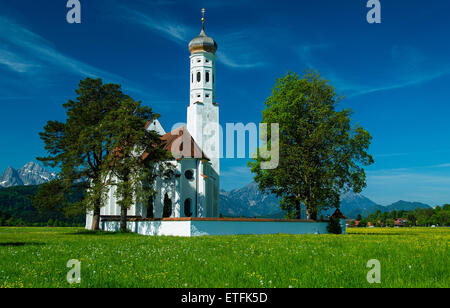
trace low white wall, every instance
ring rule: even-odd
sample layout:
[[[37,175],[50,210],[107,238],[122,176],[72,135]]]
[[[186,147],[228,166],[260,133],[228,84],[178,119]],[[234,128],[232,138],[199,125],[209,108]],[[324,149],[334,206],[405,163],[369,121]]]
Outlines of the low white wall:
[[[90,230],[91,230],[92,227],[93,213],[94,212],[91,211],[87,212],[86,216],[86,220],[85,229]]]
[[[342,234],[346,234],[346,223],[345,219],[340,219],[340,223],[342,230]]]
[[[181,236],[185,237],[215,235],[276,234],[327,234],[327,222],[313,222],[269,221],[232,221],[214,220],[210,221],[192,220],[184,221],[147,221],[127,222],[127,228],[131,231],[139,234],[152,236],[156,235],[161,236]],[[119,230],[120,221],[106,221],[101,223],[101,226],[104,231],[109,231],[114,232]],[[343,232],[345,235],[345,226]]]
[[[190,221],[142,221],[138,222],[131,222],[132,226],[131,230],[139,234],[146,235],[153,235],[176,236],[190,236]]]
[[[156,235],[163,236],[191,236],[190,225],[191,221],[140,221],[136,222],[127,222],[127,229],[133,232],[143,235],[147,235],[152,236]],[[119,231],[120,227],[120,221],[107,221],[102,223],[102,230],[106,231],[115,232]]]
[[[214,235],[222,235],[267,234],[327,234],[327,227],[328,223],[322,222],[285,222],[271,221],[267,222],[251,221],[191,221],[191,236]]]

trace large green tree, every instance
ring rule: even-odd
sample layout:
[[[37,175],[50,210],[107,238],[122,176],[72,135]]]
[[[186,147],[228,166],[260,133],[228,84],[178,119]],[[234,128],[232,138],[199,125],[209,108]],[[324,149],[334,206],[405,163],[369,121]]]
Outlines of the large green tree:
[[[171,171],[166,162],[170,157],[169,151],[165,150],[159,134],[152,130],[144,129],[147,121],[156,119],[159,115],[153,113],[151,108],[145,106],[141,106],[141,103],[130,98],[123,101],[118,109],[109,113],[105,122],[110,137],[109,142],[114,146],[114,151],[107,157],[103,166],[103,173],[107,178],[106,184],[110,187],[116,186],[115,193],[118,205],[121,207],[121,214],[120,227],[121,231],[126,231],[127,211],[134,204],[140,204],[147,205],[153,199],[156,194],[154,187],[154,182],[157,176],[166,176]]]
[[[46,185],[42,187],[46,192],[57,191],[58,189],[68,191],[73,185],[81,182],[85,183],[87,191],[82,203],[84,209],[93,211],[93,220],[92,229],[96,231],[99,227],[100,210],[104,203],[107,186],[103,174],[104,162],[114,148],[111,138],[111,132],[108,125],[109,115],[120,107],[122,102],[129,100],[128,96],[123,93],[119,84],[103,84],[101,79],[88,78],[79,82],[79,87],[76,91],[78,97],[74,100],[70,100],[62,106],[66,109],[67,118],[65,122],[55,121],[49,121],[40,134],[40,138],[44,141],[48,156],[37,158],[46,165],[59,168],[58,181],[51,182],[56,186],[52,187]],[[63,201],[63,193],[47,199],[55,203],[43,205],[46,202],[36,202],[36,206],[57,206]],[[39,201],[47,201],[43,199]]]
[[[373,163],[373,159],[367,152],[371,138],[370,134],[359,125],[352,126],[350,117],[352,113],[350,109],[345,109],[338,106],[343,99],[336,94],[335,89],[316,72],[308,72],[302,77],[290,72],[285,77],[278,79],[270,97],[266,100],[261,123],[267,123],[269,128],[272,123],[279,123],[279,163],[276,169],[264,169],[264,162],[271,160],[261,153],[262,149],[258,149],[257,156],[248,163],[255,175],[255,180],[263,191],[274,193],[278,196],[283,198],[282,206],[286,209],[293,208],[296,218],[300,218],[300,205],[305,204],[308,218],[316,220],[318,211],[333,207],[339,208],[341,194],[346,191],[360,192],[365,186],[365,173],[362,167]],[[268,146],[276,146],[271,140],[273,132],[269,129],[267,133]]]

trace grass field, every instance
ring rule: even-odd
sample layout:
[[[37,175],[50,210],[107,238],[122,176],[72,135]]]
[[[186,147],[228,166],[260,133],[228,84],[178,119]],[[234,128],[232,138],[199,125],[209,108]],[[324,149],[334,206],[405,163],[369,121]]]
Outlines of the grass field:
[[[197,238],[149,237],[132,234],[88,233],[78,228],[0,228],[0,287],[202,287],[356,287],[450,287],[450,249],[450,228],[360,229],[351,229],[348,235],[282,235],[203,237]],[[68,285],[66,275],[69,270],[66,266],[69,259],[81,260],[81,284]],[[365,278],[369,269],[365,266],[370,259],[378,259],[381,263],[381,284],[369,284]]]

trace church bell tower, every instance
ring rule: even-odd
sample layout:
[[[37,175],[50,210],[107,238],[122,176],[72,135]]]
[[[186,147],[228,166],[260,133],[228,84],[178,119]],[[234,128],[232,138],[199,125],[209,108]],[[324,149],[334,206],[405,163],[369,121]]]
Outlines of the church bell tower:
[[[212,167],[215,172],[218,193],[218,187],[220,171],[220,166],[219,162],[220,154],[219,108],[219,106],[216,101],[216,70],[215,66],[216,62],[216,52],[218,47],[213,38],[207,36],[205,32],[205,10],[202,8],[202,28],[200,34],[189,43],[190,57],[190,103],[188,109],[187,128],[190,133],[196,142],[208,157]]]

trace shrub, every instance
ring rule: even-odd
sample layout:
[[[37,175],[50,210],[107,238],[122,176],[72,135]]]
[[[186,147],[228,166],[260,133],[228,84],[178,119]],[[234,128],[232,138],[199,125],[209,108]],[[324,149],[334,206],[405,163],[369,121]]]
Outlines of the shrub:
[[[342,229],[339,218],[331,217],[330,217],[328,226],[327,227],[327,231],[332,234],[342,234]]]
[[[359,227],[365,227],[363,228],[367,227],[368,223],[368,221],[366,219],[362,219],[359,224]]]

